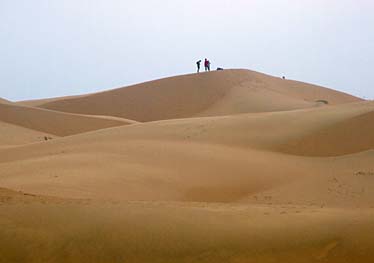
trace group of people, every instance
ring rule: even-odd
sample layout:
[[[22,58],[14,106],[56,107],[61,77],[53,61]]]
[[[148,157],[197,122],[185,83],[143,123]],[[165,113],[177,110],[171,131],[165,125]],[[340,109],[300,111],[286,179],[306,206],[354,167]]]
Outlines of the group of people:
[[[207,58],[205,58],[204,63],[205,71],[210,71],[210,67],[211,63],[210,62]],[[202,61],[200,60],[196,62],[197,68],[197,73],[201,72],[200,71],[201,63]]]

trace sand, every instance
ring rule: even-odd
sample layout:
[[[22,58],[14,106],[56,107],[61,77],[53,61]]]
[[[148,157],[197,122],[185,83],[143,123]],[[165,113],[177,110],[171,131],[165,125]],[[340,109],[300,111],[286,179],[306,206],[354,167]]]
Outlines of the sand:
[[[60,112],[12,104],[0,103],[0,121],[38,131],[53,134],[59,136],[66,136],[99,129],[136,123],[136,122],[130,120],[119,118],[100,116],[87,116]]]
[[[4,103],[3,104],[7,103],[11,103],[11,102],[5,99],[1,98],[0,99],[0,103]]]
[[[359,101],[360,99],[346,94],[317,86],[290,80],[284,80],[248,70],[226,70],[197,75],[195,74],[173,77],[144,83],[136,85],[78,97],[44,100],[30,103],[42,108],[66,112],[83,114],[104,115],[121,117],[141,122],[202,116],[212,116],[245,113],[279,111],[313,107],[321,105],[320,99],[326,101],[331,105]]]
[[[7,147],[17,145],[22,145],[31,143],[36,142],[43,141],[59,137],[54,135],[53,135],[26,128],[19,126],[3,122],[0,122],[0,147]]]
[[[28,102],[12,103],[12,110],[0,105],[0,129],[7,135],[0,140],[0,256],[0,262],[371,262],[374,258],[374,191],[374,137],[371,132],[374,121],[374,103],[329,89],[295,81],[279,79],[256,72],[241,70],[224,71],[174,77],[109,91],[69,98],[56,98],[32,102],[34,107],[26,106]],[[52,140],[38,141],[40,130],[49,131],[53,125]],[[50,119],[66,119],[74,133],[67,133],[65,125],[51,124]],[[26,113],[29,121],[20,121]],[[21,111],[19,115],[12,112]]]

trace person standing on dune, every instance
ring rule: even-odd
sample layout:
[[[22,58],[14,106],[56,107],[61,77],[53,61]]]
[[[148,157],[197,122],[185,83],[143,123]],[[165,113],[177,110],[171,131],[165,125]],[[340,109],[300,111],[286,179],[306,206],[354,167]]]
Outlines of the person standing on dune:
[[[204,63],[205,71],[210,71],[210,62],[206,57]]]
[[[196,62],[197,66],[197,73],[201,72],[200,71],[201,60],[199,60]]]

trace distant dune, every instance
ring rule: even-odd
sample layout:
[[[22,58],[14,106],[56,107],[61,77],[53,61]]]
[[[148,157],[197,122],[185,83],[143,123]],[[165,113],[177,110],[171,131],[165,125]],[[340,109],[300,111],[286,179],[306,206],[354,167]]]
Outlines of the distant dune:
[[[5,122],[34,130],[52,134],[59,136],[65,136],[90,131],[105,128],[129,124],[133,123],[131,120],[119,119],[91,116],[85,116],[65,113],[47,110],[16,105],[14,104],[6,104],[0,103],[0,121]]]
[[[278,111],[314,107],[321,104],[317,100],[325,100],[331,105],[357,101],[361,99],[340,92],[304,83],[276,78],[256,72],[245,70],[226,70],[215,72],[187,75],[163,79],[144,83],[132,86],[84,96],[39,101],[40,104],[33,102],[34,106],[60,111],[73,113],[99,115],[116,116],[141,121],[150,121],[201,116],[212,116],[254,112],[261,112]]]
[[[32,107],[37,107],[44,104],[51,102],[63,100],[68,99],[77,98],[83,95],[78,95],[76,96],[67,96],[50,98],[42,99],[27,100],[23,101],[18,101],[17,104],[20,105]]]
[[[88,95],[0,104],[0,262],[145,262],[265,262],[315,263],[370,262],[374,260],[374,137],[374,102],[364,100],[333,90],[300,82],[282,79],[247,70],[227,70],[174,77]]]
[[[11,102],[5,99],[1,98],[0,99],[0,103],[6,104],[4,103],[9,103]]]

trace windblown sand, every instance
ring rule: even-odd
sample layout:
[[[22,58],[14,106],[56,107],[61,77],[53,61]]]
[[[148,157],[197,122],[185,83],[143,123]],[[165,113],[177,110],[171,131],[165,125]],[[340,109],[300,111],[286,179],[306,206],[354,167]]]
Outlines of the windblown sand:
[[[323,87],[277,78],[248,70],[227,70],[174,77],[88,95],[11,103],[0,100],[0,262],[236,262],[372,262],[374,258],[374,116],[374,103]]]

